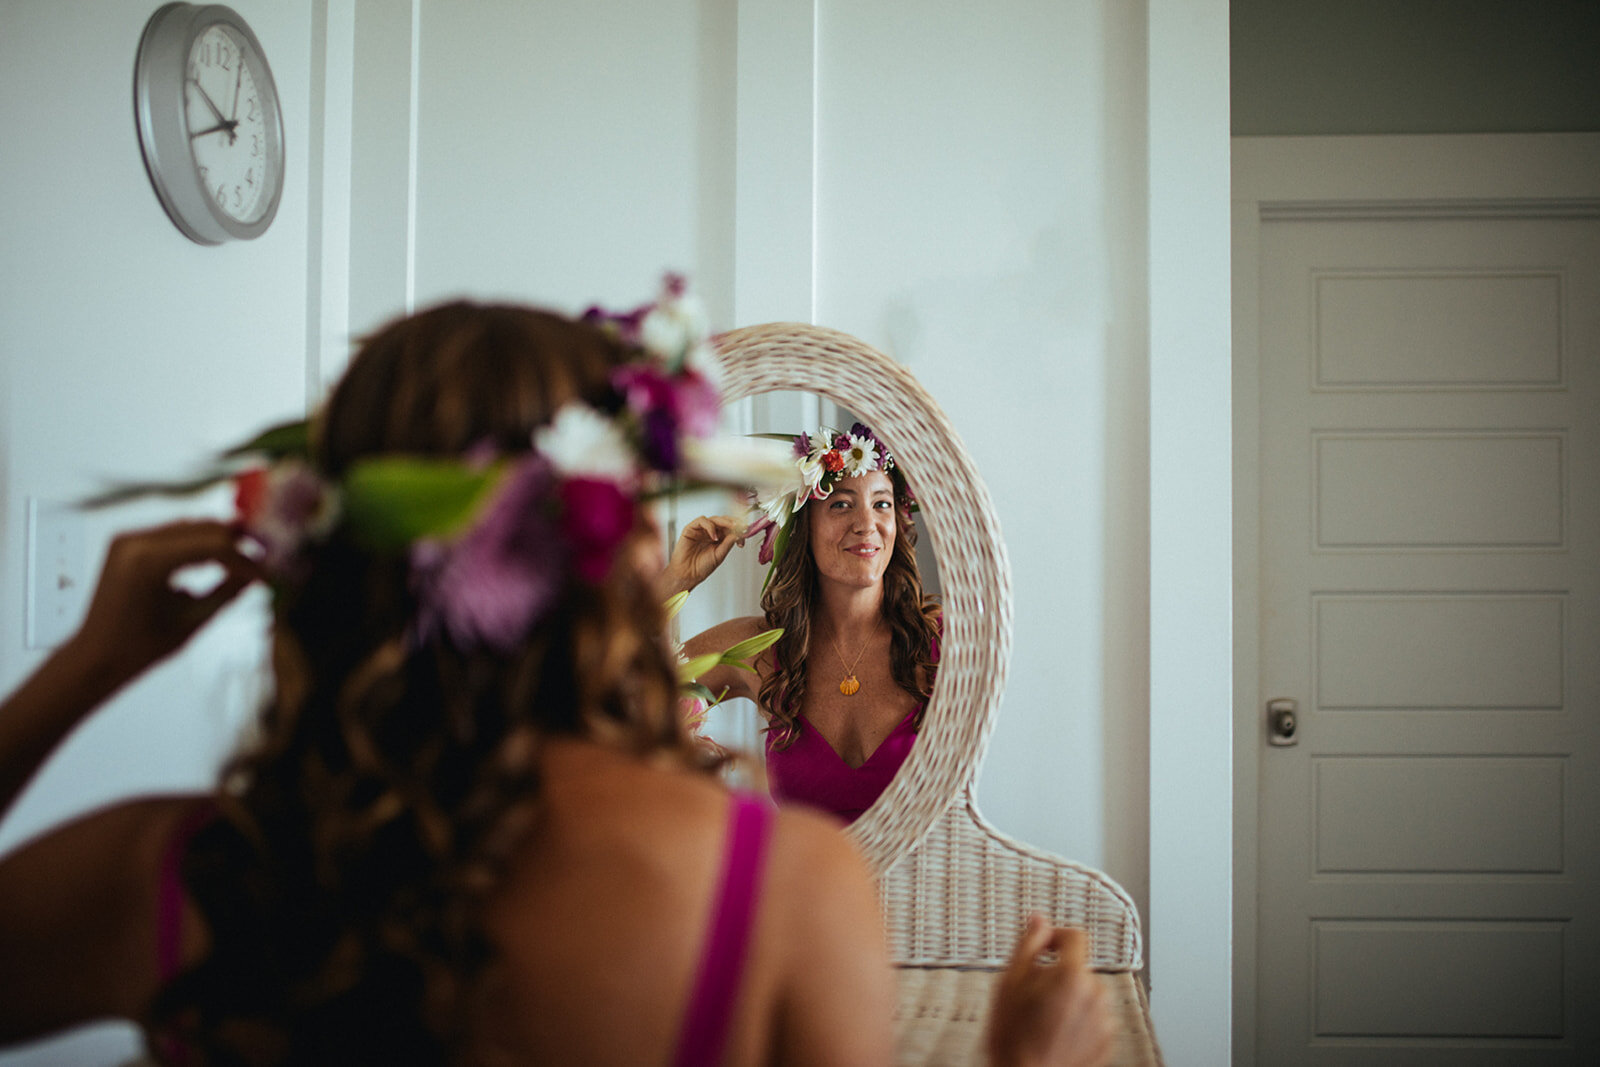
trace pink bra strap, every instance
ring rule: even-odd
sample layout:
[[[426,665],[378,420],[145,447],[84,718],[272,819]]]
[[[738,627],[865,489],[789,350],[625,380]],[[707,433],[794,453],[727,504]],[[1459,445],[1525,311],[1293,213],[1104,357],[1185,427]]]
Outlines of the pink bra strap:
[[[774,811],[764,802],[748,794],[732,795],[720,890],[680,1038],[675,1062],[682,1067],[718,1064],[722,1059],[744,969],[746,952],[759,894],[761,874]]]
[[[182,965],[183,910],[185,894],[181,876],[181,867],[189,845],[195,833],[214,818],[215,812],[209,804],[196,804],[179,820],[165,849],[159,872],[156,924],[158,979],[163,986],[176,976]]]

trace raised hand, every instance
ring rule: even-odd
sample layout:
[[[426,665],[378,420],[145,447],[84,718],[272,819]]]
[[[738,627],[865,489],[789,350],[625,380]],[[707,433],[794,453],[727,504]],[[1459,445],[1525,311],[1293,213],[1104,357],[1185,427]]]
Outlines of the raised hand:
[[[744,529],[741,521],[729,516],[701,516],[686,525],[680,534],[663,577],[666,595],[696,587],[713,573],[735,546],[744,544]]]
[[[77,633],[59,648],[0,705],[0,818],[57,745],[109,696],[148,667],[181,647],[202,625],[261,574],[257,564],[238,550],[237,536],[225,523],[188,521],[123,535],[113,541],[84,621]],[[206,593],[193,594],[173,586],[174,575],[184,567],[211,563],[221,567],[222,579]]]
[[[120,535],[112,543],[85,618],[72,642],[100,666],[129,678],[180,648],[203,624],[261,574],[258,564],[238,550],[238,535],[225,523],[211,521],[177,523]],[[223,577],[211,590],[199,595],[175,587],[171,581],[178,570],[200,564],[220,565]]]
[[[1104,989],[1087,965],[1088,939],[1082,930],[1050,927],[1040,915],[1031,916],[997,988],[986,1037],[993,1067],[1098,1067],[1108,1061],[1112,1042],[1112,1025]],[[1055,955],[1053,963],[1039,959],[1046,952]]]

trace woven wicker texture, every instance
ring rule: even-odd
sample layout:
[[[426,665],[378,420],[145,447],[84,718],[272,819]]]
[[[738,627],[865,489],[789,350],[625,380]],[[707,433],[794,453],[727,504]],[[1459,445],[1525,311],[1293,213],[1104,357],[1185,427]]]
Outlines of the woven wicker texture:
[[[1042,852],[1002,834],[981,818],[968,795],[947,809],[914,850],[879,879],[892,956],[900,965],[1000,967],[1009,957],[1026,915],[1038,912],[1057,925],[1083,928],[1090,936],[1090,961],[1099,970],[1132,972],[1143,968],[1142,939],[1135,906],[1120,885],[1098,870]]]
[[[1123,888],[1097,870],[1042,852],[1002,834],[979,816],[972,795],[1004,687],[1011,647],[1011,582],[1009,564],[990,496],[961,440],[936,402],[907,371],[877,349],[839,331],[797,323],[774,323],[732,331],[716,339],[728,401],[768,391],[806,390],[823,395],[861,416],[892,448],[921,507],[918,519],[937,552],[945,618],[939,675],[917,742],[894,782],[850,830],[879,877],[880,896],[892,959],[901,967],[900,1063],[961,1064],[981,1062],[980,1038],[993,971],[1007,960],[1027,914],[1038,911],[1056,924],[1081,927],[1090,934],[1092,963],[1117,992],[1120,1064],[1160,1064],[1138,971],[1144,965],[1137,909]]]
[[[896,1062],[907,1067],[963,1067],[984,1062],[983,1034],[998,971],[906,968],[901,971],[896,1019]],[[1149,1023],[1148,1003],[1143,986],[1136,975],[1124,972],[1098,975],[1106,990],[1116,1028],[1111,1067],[1146,1067],[1164,1062]]]

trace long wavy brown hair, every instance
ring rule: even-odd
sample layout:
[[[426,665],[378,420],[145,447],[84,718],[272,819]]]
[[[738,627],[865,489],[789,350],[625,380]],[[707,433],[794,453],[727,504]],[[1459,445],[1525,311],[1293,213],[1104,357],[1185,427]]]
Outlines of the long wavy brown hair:
[[[676,713],[676,673],[665,649],[662,608],[646,576],[620,564],[600,587],[571,586],[514,655],[455,647],[444,633],[418,641],[406,559],[372,554],[337,533],[315,552],[306,581],[279,593],[274,639],[275,694],[263,711],[256,739],[224,768],[216,818],[192,840],[182,874],[210,929],[207,958],[168,985],[152,1014],[155,1033],[178,1038],[207,1064],[437,1064],[455,1061],[464,1047],[468,998],[495,955],[482,924],[483,909],[541,804],[539,754],[546,737],[592,737],[634,752],[666,752],[701,765]],[[333,478],[364,457],[392,453],[453,455],[489,443],[505,453],[529,448],[530,433],[572,397],[615,409],[609,371],[631,354],[594,328],[525,308],[455,303],[389,325],[364,344],[314,427],[315,461]]]
[[[773,563],[773,571],[761,599],[767,627],[782,627],[785,632],[771,650],[773,666],[760,685],[759,702],[767,715],[770,744],[780,751],[797,741],[801,728],[800,717],[806,690],[811,618],[820,595],[817,569],[811,553],[808,516],[802,511],[795,519],[785,549]],[[917,531],[911,517],[909,491],[898,468],[890,471],[896,497],[896,537],[883,579],[882,616],[891,634],[890,659],[892,677],[898,686],[921,702],[912,725],[919,730],[936,675],[936,645],[940,630],[939,603],[924,592],[916,556]]]

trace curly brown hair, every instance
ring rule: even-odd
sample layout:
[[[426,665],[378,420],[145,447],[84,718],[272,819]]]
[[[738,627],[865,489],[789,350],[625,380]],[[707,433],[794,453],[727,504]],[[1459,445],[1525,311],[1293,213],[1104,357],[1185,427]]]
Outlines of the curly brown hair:
[[[786,546],[773,563],[773,571],[761,599],[767,627],[783,627],[784,634],[771,649],[773,667],[759,686],[759,704],[767,715],[769,739],[774,748],[781,750],[797,741],[801,727],[799,720],[806,690],[811,617],[819,595],[817,571],[810,548],[810,525],[803,510],[793,523]],[[923,703],[912,723],[919,730],[936,675],[935,649],[940,630],[940,608],[936,600],[924,593],[916,554],[917,532],[910,513],[910,494],[899,468],[889,471],[895,490],[897,516],[895,541],[883,579],[882,616],[889,628],[891,673],[897,685]]]
[[[206,1064],[439,1064],[456,1060],[465,1042],[466,1001],[494,954],[481,917],[540,804],[539,756],[544,738],[560,735],[598,739],[636,753],[666,752],[695,767],[703,764],[675,712],[676,676],[665,646],[663,609],[645,575],[619,565],[600,587],[571,585],[514,655],[456,647],[443,632],[419,642],[405,558],[371,553],[337,533],[316,551],[306,581],[279,595],[274,638],[275,694],[263,710],[256,739],[225,767],[217,803],[219,816],[193,838],[182,876],[210,928],[208,957],[168,985],[152,1014],[156,1030],[198,1051]],[[457,454],[487,442],[506,452],[529,448],[530,434],[570,398],[615,410],[609,372],[631,353],[595,328],[532,309],[452,303],[391,324],[366,341],[314,427],[315,461],[333,478],[364,457],[387,453]]]

